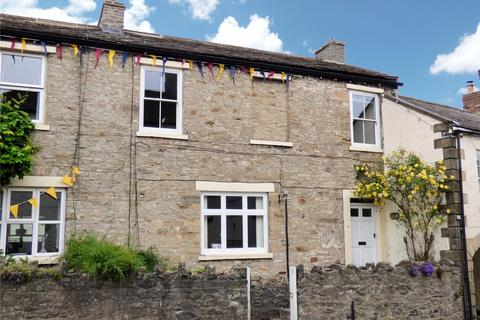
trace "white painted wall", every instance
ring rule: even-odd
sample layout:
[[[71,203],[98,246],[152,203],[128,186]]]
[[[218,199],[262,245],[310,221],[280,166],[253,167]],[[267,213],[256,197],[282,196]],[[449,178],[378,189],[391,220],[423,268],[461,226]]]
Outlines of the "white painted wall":
[[[480,150],[480,137],[473,135],[464,135],[461,140],[461,147],[464,151],[465,158],[462,161],[462,170],[464,173],[464,185],[463,183],[464,192],[467,196],[466,202],[464,206],[467,227],[466,230],[467,238],[470,239],[474,238],[480,234],[480,196],[479,179],[477,171],[477,157],[476,150]]]
[[[402,148],[414,152],[427,162],[432,163],[443,158],[442,151],[434,149],[434,140],[441,135],[433,133],[433,125],[440,122],[439,121],[384,98],[383,98],[382,108],[384,154],[388,156],[393,151]],[[390,203],[384,207],[381,214],[381,218],[386,229],[386,244],[383,250],[383,258],[389,262],[395,264],[408,258],[407,257],[403,240],[404,232],[395,221],[391,220],[389,216],[391,212],[399,212],[394,204]],[[439,251],[448,249],[448,240],[440,237],[440,227],[435,236],[434,250],[436,259],[440,258]]]

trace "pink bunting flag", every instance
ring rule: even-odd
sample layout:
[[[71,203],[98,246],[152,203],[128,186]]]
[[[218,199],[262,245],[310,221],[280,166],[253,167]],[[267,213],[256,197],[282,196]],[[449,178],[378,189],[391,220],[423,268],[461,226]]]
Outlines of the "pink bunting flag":
[[[56,50],[57,58],[60,60],[62,60],[62,56],[63,48],[62,44],[57,44]]]
[[[138,65],[136,66],[140,65],[141,55],[142,54],[137,54],[135,57],[135,65]]]
[[[214,72],[213,69],[214,67],[212,63],[208,63],[207,66],[210,71],[211,75],[213,80],[215,80]]]
[[[267,76],[267,77],[270,81],[273,77],[275,73],[274,71],[270,71]]]
[[[16,39],[14,38],[11,39],[11,45],[10,47],[13,51],[15,49],[16,41]]]
[[[101,56],[102,52],[102,49],[98,48],[96,48],[96,53],[95,51],[96,59],[96,63],[94,68],[95,70],[98,65],[99,61],[99,60]]]

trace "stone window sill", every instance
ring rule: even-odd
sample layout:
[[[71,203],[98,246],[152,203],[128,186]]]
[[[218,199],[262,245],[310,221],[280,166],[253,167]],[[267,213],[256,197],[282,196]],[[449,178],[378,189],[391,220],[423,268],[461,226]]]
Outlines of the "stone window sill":
[[[370,152],[375,153],[383,153],[383,149],[379,148],[372,146],[374,147],[364,146],[359,146],[354,145],[350,146],[350,151]]]
[[[286,147],[290,148],[293,147],[293,143],[291,142],[276,141],[260,140],[250,140],[250,144],[255,145],[277,146],[282,147]]]
[[[36,262],[40,265],[50,265],[59,264],[60,262],[60,255],[56,254],[58,255],[46,256],[34,256],[36,257],[30,256],[14,256],[14,259],[20,260],[18,259],[28,258],[29,263],[30,262]]]
[[[149,137],[162,138],[171,139],[184,140],[188,140],[188,135],[187,135],[172,133],[152,132],[142,131],[138,131],[136,134],[137,137]]]
[[[37,123],[35,123],[35,130],[40,131],[48,131],[50,130],[50,126],[48,125]]]
[[[214,255],[202,255],[198,257],[199,262],[200,261],[206,261],[227,260],[245,260],[266,259],[272,259],[273,257],[273,253],[253,253],[251,254],[236,254]]]

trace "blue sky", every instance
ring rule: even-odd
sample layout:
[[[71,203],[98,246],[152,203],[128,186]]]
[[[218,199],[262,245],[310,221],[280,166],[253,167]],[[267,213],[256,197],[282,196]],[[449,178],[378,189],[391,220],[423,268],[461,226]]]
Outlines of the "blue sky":
[[[347,63],[399,76],[404,85],[401,89],[401,94],[461,107],[461,95],[457,92],[464,87],[467,80],[475,80],[478,88],[480,81],[476,72],[480,67],[480,1],[465,1],[411,0],[398,1],[362,0],[312,0],[308,1],[274,0],[122,0],[127,6],[126,22],[130,28],[183,37],[236,44],[312,57],[313,51],[332,38],[346,42],[346,57]],[[88,0],[0,0],[0,8],[3,12],[93,24],[98,18],[102,1]],[[442,57],[435,63],[437,55],[448,54]]]

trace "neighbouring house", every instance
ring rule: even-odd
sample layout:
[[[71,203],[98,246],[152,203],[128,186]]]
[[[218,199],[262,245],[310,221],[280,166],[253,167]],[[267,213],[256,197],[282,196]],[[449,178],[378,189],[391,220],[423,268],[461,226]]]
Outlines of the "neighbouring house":
[[[382,117],[384,128],[384,149],[386,154],[401,147],[415,152],[427,161],[432,162],[444,159],[446,154],[445,150],[434,148],[434,140],[441,139],[445,135],[434,128],[441,124],[450,124],[450,129],[460,133],[459,146],[454,144],[454,149],[459,147],[461,152],[461,164],[466,236],[468,254],[467,254],[470,283],[473,304],[480,310],[480,297],[474,294],[480,290],[480,221],[480,115],[472,112],[475,108],[475,100],[469,97],[479,96],[477,92],[473,92],[473,84],[469,83],[468,87],[470,92],[463,97],[464,105],[464,110],[408,97],[386,95],[384,100]],[[436,235],[434,251],[437,259],[445,257],[456,260],[450,254],[450,249],[459,249],[459,233],[452,233],[444,226]],[[385,221],[388,231],[388,239],[387,243],[391,244],[389,261],[396,262],[405,259],[406,255],[401,243],[394,240],[400,236],[399,231],[392,220],[388,218],[388,212],[394,211],[394,207],[386,206]],[[459,224],[453,216],[448,222],[448,227],[455,227]],[[452,164],[456,166],[456,159]],[[451,201],[447,196],[447,203]],[[456,257],[461,261],[463,257]]]
[[[401,241],[392,237],[388,212],[381,212],[367,203],[357,202],[351,192],[355,184],[355,165],[380,161],[383,154],[391,148],[390,131],[401,127],[401,123],[381,123],[385,104],[394,104],[383,96],[392,96],[400,84],[397,77],[344,64],[344,43],[331,40],[311,58],[125,30],[123,26],[124,5],[111,0],[104,2],[98,26],[74,24],[1,14],[0,90],[8,97],[27,91],[28,98],[24,107],[35,123],[34,142],[40,146],[31,175],[2,188],[0,226],[0,248],[7,254],[25,256],[48,263],[63,251],[66,240],[74,234],[93,232],[118,242],[145,248],[152,247],[172,263],[185,262],[188,267],[206,263],[224,271],[234,265],[250,265],[253,274],[268,276],[286,272],[287,259],[291,265],[329,264],[338,261],[359,264],[399,260]],[[73,186],[66,185],[61,179],[75,164],[82,172]],[[10,206],[22,203],[16,219],[9,211]],[[58,196],[56,200],[44,192],[54,186]],[[39,198],[38,208],[26,202],[32,198]],[[433,143],[430,135],[424,139],[430,149]]]

